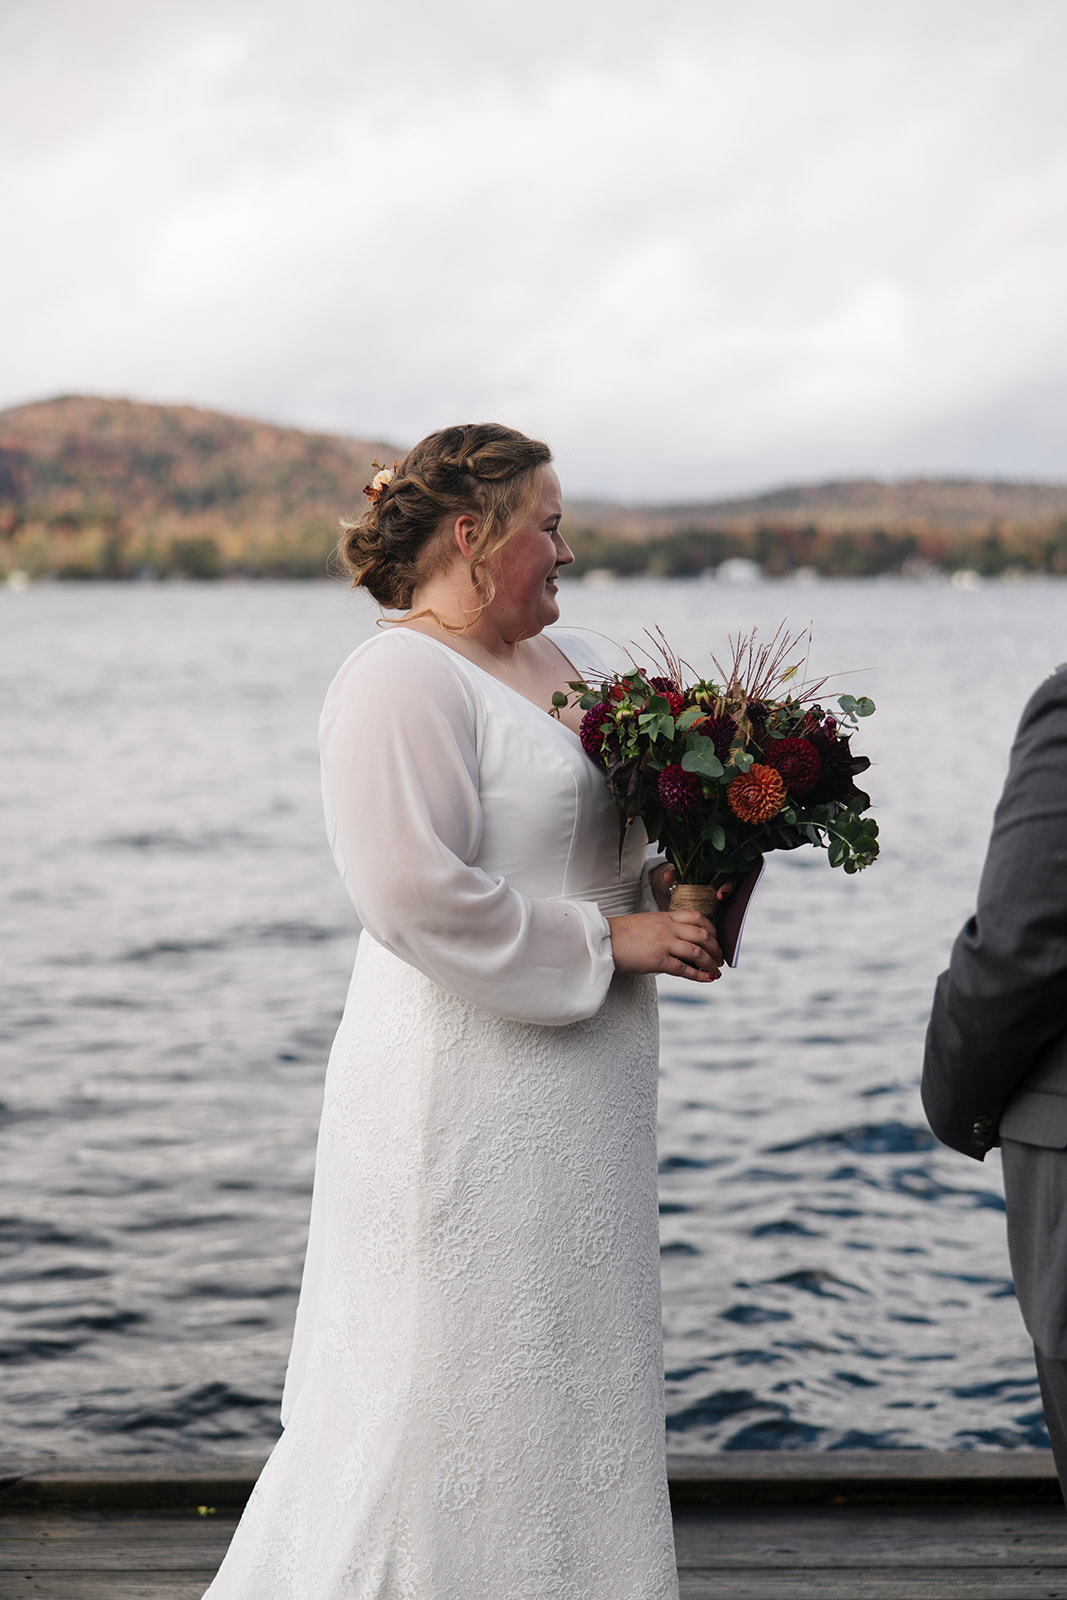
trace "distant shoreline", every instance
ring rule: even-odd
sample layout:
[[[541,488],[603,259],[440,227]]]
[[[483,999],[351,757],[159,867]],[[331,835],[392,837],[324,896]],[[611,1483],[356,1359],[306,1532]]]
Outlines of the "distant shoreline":
[[[16,573],[15,584],[42,579],[230,578],[314,579],[327,577],[341,517],[360,515],[363,489],[376,464],[404,454],[400,446],[281,427],[186,406],[165,406],[84,396],[65,396],[0,412],[0,582]],[[1067,484],[946,478],[864,479],[804,484],[740,498],[657,506],[575,500],[567,503],[563,529],[576,555],[574,575],[694,577],[742,562],[768,577],[863,577],[971,572],[980,576],[1067,575]]]
[[[903,570],[870,572],[823,572],[804,568],[782,572],[766,572],[741,558],[699,571],[670,572],[630,569],[616,571],[606,567],[589,567],[566,574],[565,584],[601,589],[652,579],[732,589],[776,583],[798,588],[843,582],[937,584],[964,590],[978,589],[988,583],[1013,585],[1067,579],[1067,572],[1009,566],[993,573],[966,566],[948,569],[917,562]],[[92,587],[103,584],[114,584],[131,589],[193,586],[218,587],[289,583],[344,586],[344,580],[330,573],[250,573],[241,571],[204,573],[143,571],[125,574],[48,572],[34,576],[17,567],[0,575],[0,589],[19,593],[41,587]]]

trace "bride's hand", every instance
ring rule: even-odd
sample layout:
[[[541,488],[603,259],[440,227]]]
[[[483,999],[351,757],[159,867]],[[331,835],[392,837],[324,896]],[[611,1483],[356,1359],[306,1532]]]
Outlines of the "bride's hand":
[[[638,913],[608,918],[615,967],[622,972],[671,974],[700,982],[710,982],[718,978],[723,960],[713,925],[706,917],[695,911],[679,910],[650,913]]]

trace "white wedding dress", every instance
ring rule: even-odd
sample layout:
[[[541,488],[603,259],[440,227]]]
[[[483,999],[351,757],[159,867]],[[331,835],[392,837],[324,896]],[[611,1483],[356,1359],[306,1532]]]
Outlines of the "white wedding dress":
[[[357,648],[330,687],[322,720],[324,791],[333,851],[365,929],[326,1081],[308,1252],[283,1405],[284,1428],[208,1595],[211,1600],[676,1600],[677,1585],[665,1469],[656,1164],[657,1022],[654,979],[614,974],[606,915],[639,908],[644,838],[629,841],[619,868],[617,812],[574,732],[440,642],[401,628]],[[580,676],[603,671],[577,639],[552,634]]]

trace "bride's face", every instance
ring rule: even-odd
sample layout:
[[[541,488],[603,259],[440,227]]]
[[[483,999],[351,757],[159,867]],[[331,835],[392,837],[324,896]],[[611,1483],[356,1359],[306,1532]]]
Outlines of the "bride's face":
[[[557,475],[549,465],[539,469],[537,498],[489,566],[495,589],[494,598],[489,609],[512,638],[530,637],[556,621],[559,615],[556,581],[559,570],[573,562],[574,557],[559,531],[562,512],[561,490]]]

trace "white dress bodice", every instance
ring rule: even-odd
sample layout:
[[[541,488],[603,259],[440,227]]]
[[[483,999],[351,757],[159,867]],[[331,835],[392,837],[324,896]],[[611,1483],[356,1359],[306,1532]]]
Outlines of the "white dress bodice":
[[[378,942],[452,992],[513,1020],[565,1023],[591,1015],[603,1001],[613,970],[606,915],[632,911],[638,906],[647,840],[639,823],[630,828],[620,860],[618,815],[603,778],[572,730],[443,643],[411,630],[398,629],[367,642],[350,656],[328,691],[320,731],[327,826],[335,859],[364,927]],[[602,669],[577,639],[553,635],[578,675],[600,676]]]

